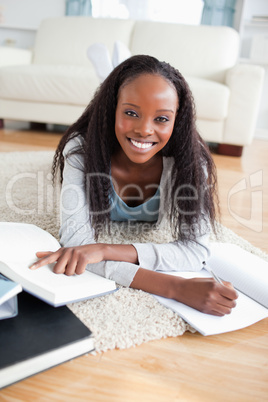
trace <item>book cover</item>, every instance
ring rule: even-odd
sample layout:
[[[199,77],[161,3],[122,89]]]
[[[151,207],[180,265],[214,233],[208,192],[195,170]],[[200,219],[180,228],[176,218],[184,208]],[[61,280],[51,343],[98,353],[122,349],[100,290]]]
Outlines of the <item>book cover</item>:
[[[81,355],[90,352],[94,349],[94,339],[90,330],[65,306],[60,307],[56,309],[25,292],[23,292],[18,295],[19,314],[15,317],[7,320],[0,321],[0,388],[4,387]]]
[[[23,290],[22,289],[21,285],[10,280],[4,276],[0,274],[0,320],[13,317],[17,315],[18,313],[17,298],[17,294],[21,292]]]

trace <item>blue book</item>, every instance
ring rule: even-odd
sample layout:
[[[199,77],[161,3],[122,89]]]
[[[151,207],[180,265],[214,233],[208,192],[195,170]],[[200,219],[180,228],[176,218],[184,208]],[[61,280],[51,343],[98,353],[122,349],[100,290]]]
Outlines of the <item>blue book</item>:
[[[17,315],[18,311],[17,294],[21,292],[23,290],[22,289],[21,285],[10,280],[4,276],[0,274],[0,320],[13,317]]]

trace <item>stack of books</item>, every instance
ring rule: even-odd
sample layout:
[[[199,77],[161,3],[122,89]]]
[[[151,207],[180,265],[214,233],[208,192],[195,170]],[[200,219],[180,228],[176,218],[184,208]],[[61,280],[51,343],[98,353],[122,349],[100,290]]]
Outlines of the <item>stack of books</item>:
[[[28,268],[37,258],[34,254],[38,251],[55,251],[61,247],[58,241],[47,232],[34,225],[19,223],[13,223],[1,222],[0,227],[0,337],[0,388],[2,388],[54,366],[94,350],[94,337],[90,329],[85,326],[70,310],[66,304],[116,291],[116,283],[87,271],[82,275],[67,276],[63,274],[53,274],[53,266],[48,265],[33,271]]]

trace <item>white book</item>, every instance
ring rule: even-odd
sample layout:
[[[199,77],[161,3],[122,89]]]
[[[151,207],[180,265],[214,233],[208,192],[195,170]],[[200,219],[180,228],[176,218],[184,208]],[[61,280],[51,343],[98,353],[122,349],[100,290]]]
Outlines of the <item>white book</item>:
[[[29,269],[29,266],[37,260],[36,251],[56,251],[61,247],[58,241],[49,233],[34,225],[21,223],[0,222],[0,272],[11,280],[20,284],[24,290],[56,307],[70,303],[106,294],[116,290],[116,285],[114,281],[105,278],[92,273],[86,270],[82,275],[67,276],[64,274],[57,274],[53,273],[53,263],[34,270]]]
[[[218,277],[225,281],[231,282],[236,289],[239,295],[236,307],[232,309],[231,314],[220,317],[203,313],[179,302],[172,299],[167,299],[159,296],[155,296],[160,303],[173,310],[194,328],[203,335],[213,335],[236,330],[249,326],[263,319],[268,317],[268,263],[259,257],[250,253],[235,245],[224,243],[213,243],[211,256],[208,261],[208,265]],[[209,277],[211,276],[204,268],[199,272],[172,272],[168,274],[186,278],[201,277]]]

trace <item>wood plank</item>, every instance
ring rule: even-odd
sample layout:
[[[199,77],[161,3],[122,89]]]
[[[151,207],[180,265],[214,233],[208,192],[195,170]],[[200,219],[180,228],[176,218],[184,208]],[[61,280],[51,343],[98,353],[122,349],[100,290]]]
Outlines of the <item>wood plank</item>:
[[[22,130],[22,131],[17,130],[13,129],[0,129],[0,152],[14,152],[33,151],[52,150],[56,149],[58,143],[62,137],[61,133],[45,131]]]

